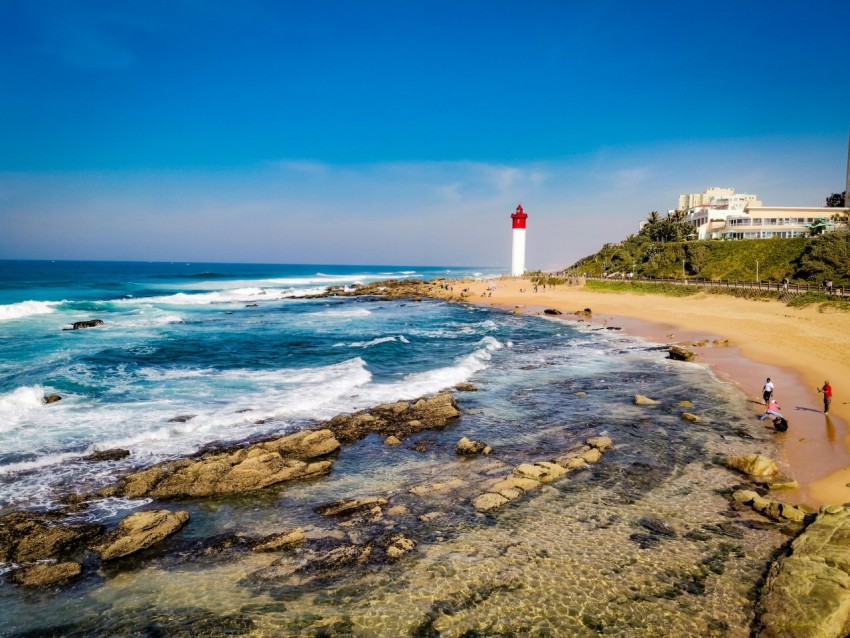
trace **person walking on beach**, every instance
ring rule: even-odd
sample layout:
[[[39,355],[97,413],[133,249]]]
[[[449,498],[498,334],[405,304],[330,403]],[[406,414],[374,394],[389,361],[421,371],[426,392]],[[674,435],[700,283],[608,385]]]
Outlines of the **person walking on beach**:
[[[774,385],[771,380],[771,378],[767,378],[765,383],[763,387],[763,399],[765,404],[767,405],[773,395]]]
[[[828,380],[826,380],[822,388],[818,388],[818,392],[823,394],[824,414],[828,414],[830,403],[831,405],[832,393],[832,389],[830,384]]]

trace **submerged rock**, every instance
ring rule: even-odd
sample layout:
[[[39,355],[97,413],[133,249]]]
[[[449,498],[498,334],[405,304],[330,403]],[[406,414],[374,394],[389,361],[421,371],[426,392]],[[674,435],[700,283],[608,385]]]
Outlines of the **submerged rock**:
[[[757,635],[761,638],[793,637],[798,638],[842,638],[850,633],[850,509],[838,506],[822,508],[814,522],[791,544],[791,554],[775,562],[770,569],[761,593],[761,606],[763,610]]]
[[[478,390],[477,386],[471,383],[459,383],[454,386],[454,389],[460,392],[474,392]]]
[[[71,561],[58,563],[33,565],[14,571],[9,578],[13,583],[26,587],[44,587],[63,583],[75,577],[81,573],[82,567],[80,563]]]
[[[492,449],[484,442],[476,440],[471,440],[466,437],[462,437],[458,442],[456,446],[456,454],[462,456],[475,456],[482,453],[486,455],[491,453]]]
[[[777,521],[782,522],[792,521],[790,522],[800,523],[804,522],[806,515],[802,510],[790,505],[776,501],[772,501],[761,496],[753,490],[738,490],[731,495],[735,501],[751,507],[756,511]]]
[[[633,400],[635,405],[647,406],[652,405],[656,405],[660,404],[660,401],[649,398],[643,395],[637,394],[639,395],[635,395]]]
[[[110,533],[100,542],[92,547],[100,554],[102,560],[111,560],[123,557],[150,547],[178,531],[189,519],[189,513],[184,511],[173,512],[166,510],[152,510],[133,513],[122,520],[119,524],[117,529]]]
[[[388,503],[387,497],[368,497],[365,498],[341,501],[317,507],[313,510],[321,515],[330,517],[337,516],[348,516],[370,510],[376,507],[380,508]]]
[[[548,482],[558,479],[571,471],[583,468],[599,460],[603,452],[611,448],[612,442],[608,436],[600,436],[587,439],[586,444],[573,449],[552,461],[540,461],[533,463],[524,463],[514,468],[510,476],[498,480],[489,487],[488,491],[473,499],[472,504],[478,510],[486,511],[499,508]]]
[[[252,551],[257,552],[273,552],[291,548],[305,541],[305,531],[301,528],[296,528],[285,532],[270,535],[258,540],[251,547]]]

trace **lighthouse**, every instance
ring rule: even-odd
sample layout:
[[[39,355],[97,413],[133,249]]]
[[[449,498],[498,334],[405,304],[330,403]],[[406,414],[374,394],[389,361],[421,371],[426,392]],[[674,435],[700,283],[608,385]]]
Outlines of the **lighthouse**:
[[[516,207],[516,212],[511,215],[512,223],[512,257],[511,276],[522,276],[525,271],[526,220],[528,215],[524,213],[521,203]]]

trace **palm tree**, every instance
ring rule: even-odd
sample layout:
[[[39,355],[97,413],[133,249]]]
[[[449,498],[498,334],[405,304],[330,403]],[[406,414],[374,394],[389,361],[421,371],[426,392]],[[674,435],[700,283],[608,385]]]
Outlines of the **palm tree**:
[[[647,219],[647,220],[649,224],[653,224],[657,223],[660,219],[660,215],[657,211],[653,211],[648,214]]]

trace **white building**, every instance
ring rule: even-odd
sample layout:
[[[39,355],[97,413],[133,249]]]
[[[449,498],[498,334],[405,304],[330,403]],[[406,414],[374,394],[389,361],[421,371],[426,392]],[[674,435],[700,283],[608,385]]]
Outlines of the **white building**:
[[[825,232],[836,230],[847,226],[830,220],[834,214],[848,214],[848,208],[802,207],[788,207],[764,206],[755,194],[735,193],[733,188],[710,187],[700,194],[682,194],[679,198],[679,210],[685,214],[682,221],[691,223],[697,229],[697,239],[754,239],[780,237],[784,238],[809,236],[812,225],[821,223]]]

